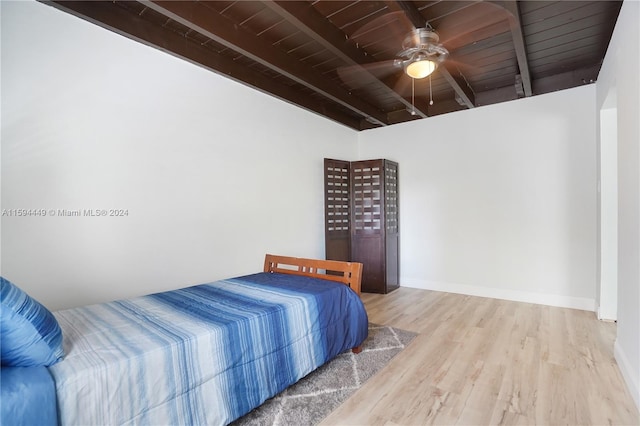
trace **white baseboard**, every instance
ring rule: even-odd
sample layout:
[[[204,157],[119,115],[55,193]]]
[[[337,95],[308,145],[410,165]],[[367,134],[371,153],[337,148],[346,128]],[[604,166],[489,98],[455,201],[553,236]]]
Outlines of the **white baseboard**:
[[[401,277],[401,286],[407,287],[446,292],[514,301],[546,305],[551,306],[569,308],[596,312],[596,304],[595,299],[559,295],[544,293],[529,292],[517,290],[486,287],[470,285],[420,280]]]
[[[630,363],[625,353],[621,348],[616,338],[614,345],[614,355],[621,373],[639,411],[640,409],[640,388],[638,372],[634,373]]]

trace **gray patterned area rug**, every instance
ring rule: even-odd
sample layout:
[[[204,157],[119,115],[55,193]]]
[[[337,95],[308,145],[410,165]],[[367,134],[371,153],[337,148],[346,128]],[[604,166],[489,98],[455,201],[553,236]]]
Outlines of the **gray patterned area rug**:
[[[259,425],[264,426],[305,425],[317,425],[369,379],[384,367],[391,359],[405,348],[415,338],[416,333],[386,326],[382,326],[369,323],[369,335],[363,346],[362,352],[356,355],[350,351],[340,355],[329,362],[251,412],[232,423],[233,426]]]

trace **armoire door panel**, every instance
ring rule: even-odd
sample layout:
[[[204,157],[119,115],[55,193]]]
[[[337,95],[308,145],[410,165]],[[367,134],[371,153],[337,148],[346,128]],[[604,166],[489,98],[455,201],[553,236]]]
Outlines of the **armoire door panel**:
[[[387,291],[391,291],[399,286],[399,238],[398,234],[386,235],[386,248],[385,253],[386,257],[385,261],[386,269],[386,279]]]
[[[326,245],[326,260],[337,260],[346,262],[351,261],[351,252],[348,238],[344,238],[342,239],[326,239],[325,243]]]
[[[384,225],[383,192],[383,167],[379,160],[373,161],[360,161],[351,163],[351,170],[350,177],[351,181],[352,211],[352,234],[362,231],[368,231],[377,233],[381,233]]]
[[[324,159],[325,213],[325,255],[327,260],[334,260],[349,261],[350,255],[350,180],[349,176],[350,170],[350,164],[348,161],[329,159]]]
[[[372,237],[363,237],[352,240],[352,249],[351,260],[363,264],[362,282],[361,287],[363,292],[380,293],[386,293],[385,288],[385,275],[382,240],[377,236]]]

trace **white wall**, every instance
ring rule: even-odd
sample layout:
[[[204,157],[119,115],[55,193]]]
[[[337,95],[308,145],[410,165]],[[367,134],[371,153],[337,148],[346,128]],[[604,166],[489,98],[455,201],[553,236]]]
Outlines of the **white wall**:
[[[387,158],[399,162],[401,248],[401,285],[594,310],[596,263],[596,202],[595,125],[594,118],[595,86],[591,85],[515,101],[359,133],[359,158]]]
[[[636,1],[624,1],[597,83],[596,111],[611,107],[604,102],[613,90],[616,94],[618,148],[618,248],[618,259],[617,272],[618,276],[617,337],[615,345],[615,357],[637,405],[640,409],[640,171],[640,33],[638,26],[640,19],[640,3]]]
[[[54,209],[57,214],[44,217],[2,217],[2,273],[53,310],[57,309],[189,285],[261,270],[265,252],[318,257],[324,256],[322,163],[324,157],[356,158],[356,132],[347,128],[40,3],[2,1],[2,209]],[[127,217],[61,217],[57,209],[128,209]]]

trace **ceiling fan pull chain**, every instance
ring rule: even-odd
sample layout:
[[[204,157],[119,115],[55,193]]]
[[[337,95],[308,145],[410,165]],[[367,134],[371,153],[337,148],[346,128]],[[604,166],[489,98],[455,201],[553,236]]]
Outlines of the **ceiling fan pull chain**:
[[[431,76],[430,74],[429,76],[429,85],[430,101],[429,105],[433,105],[432,91]]]
[[[412,100],[411,102],[412,106],[411,115],[416,115],[415,108],[415,80],[413,79],[411,79],[412,85]]]

